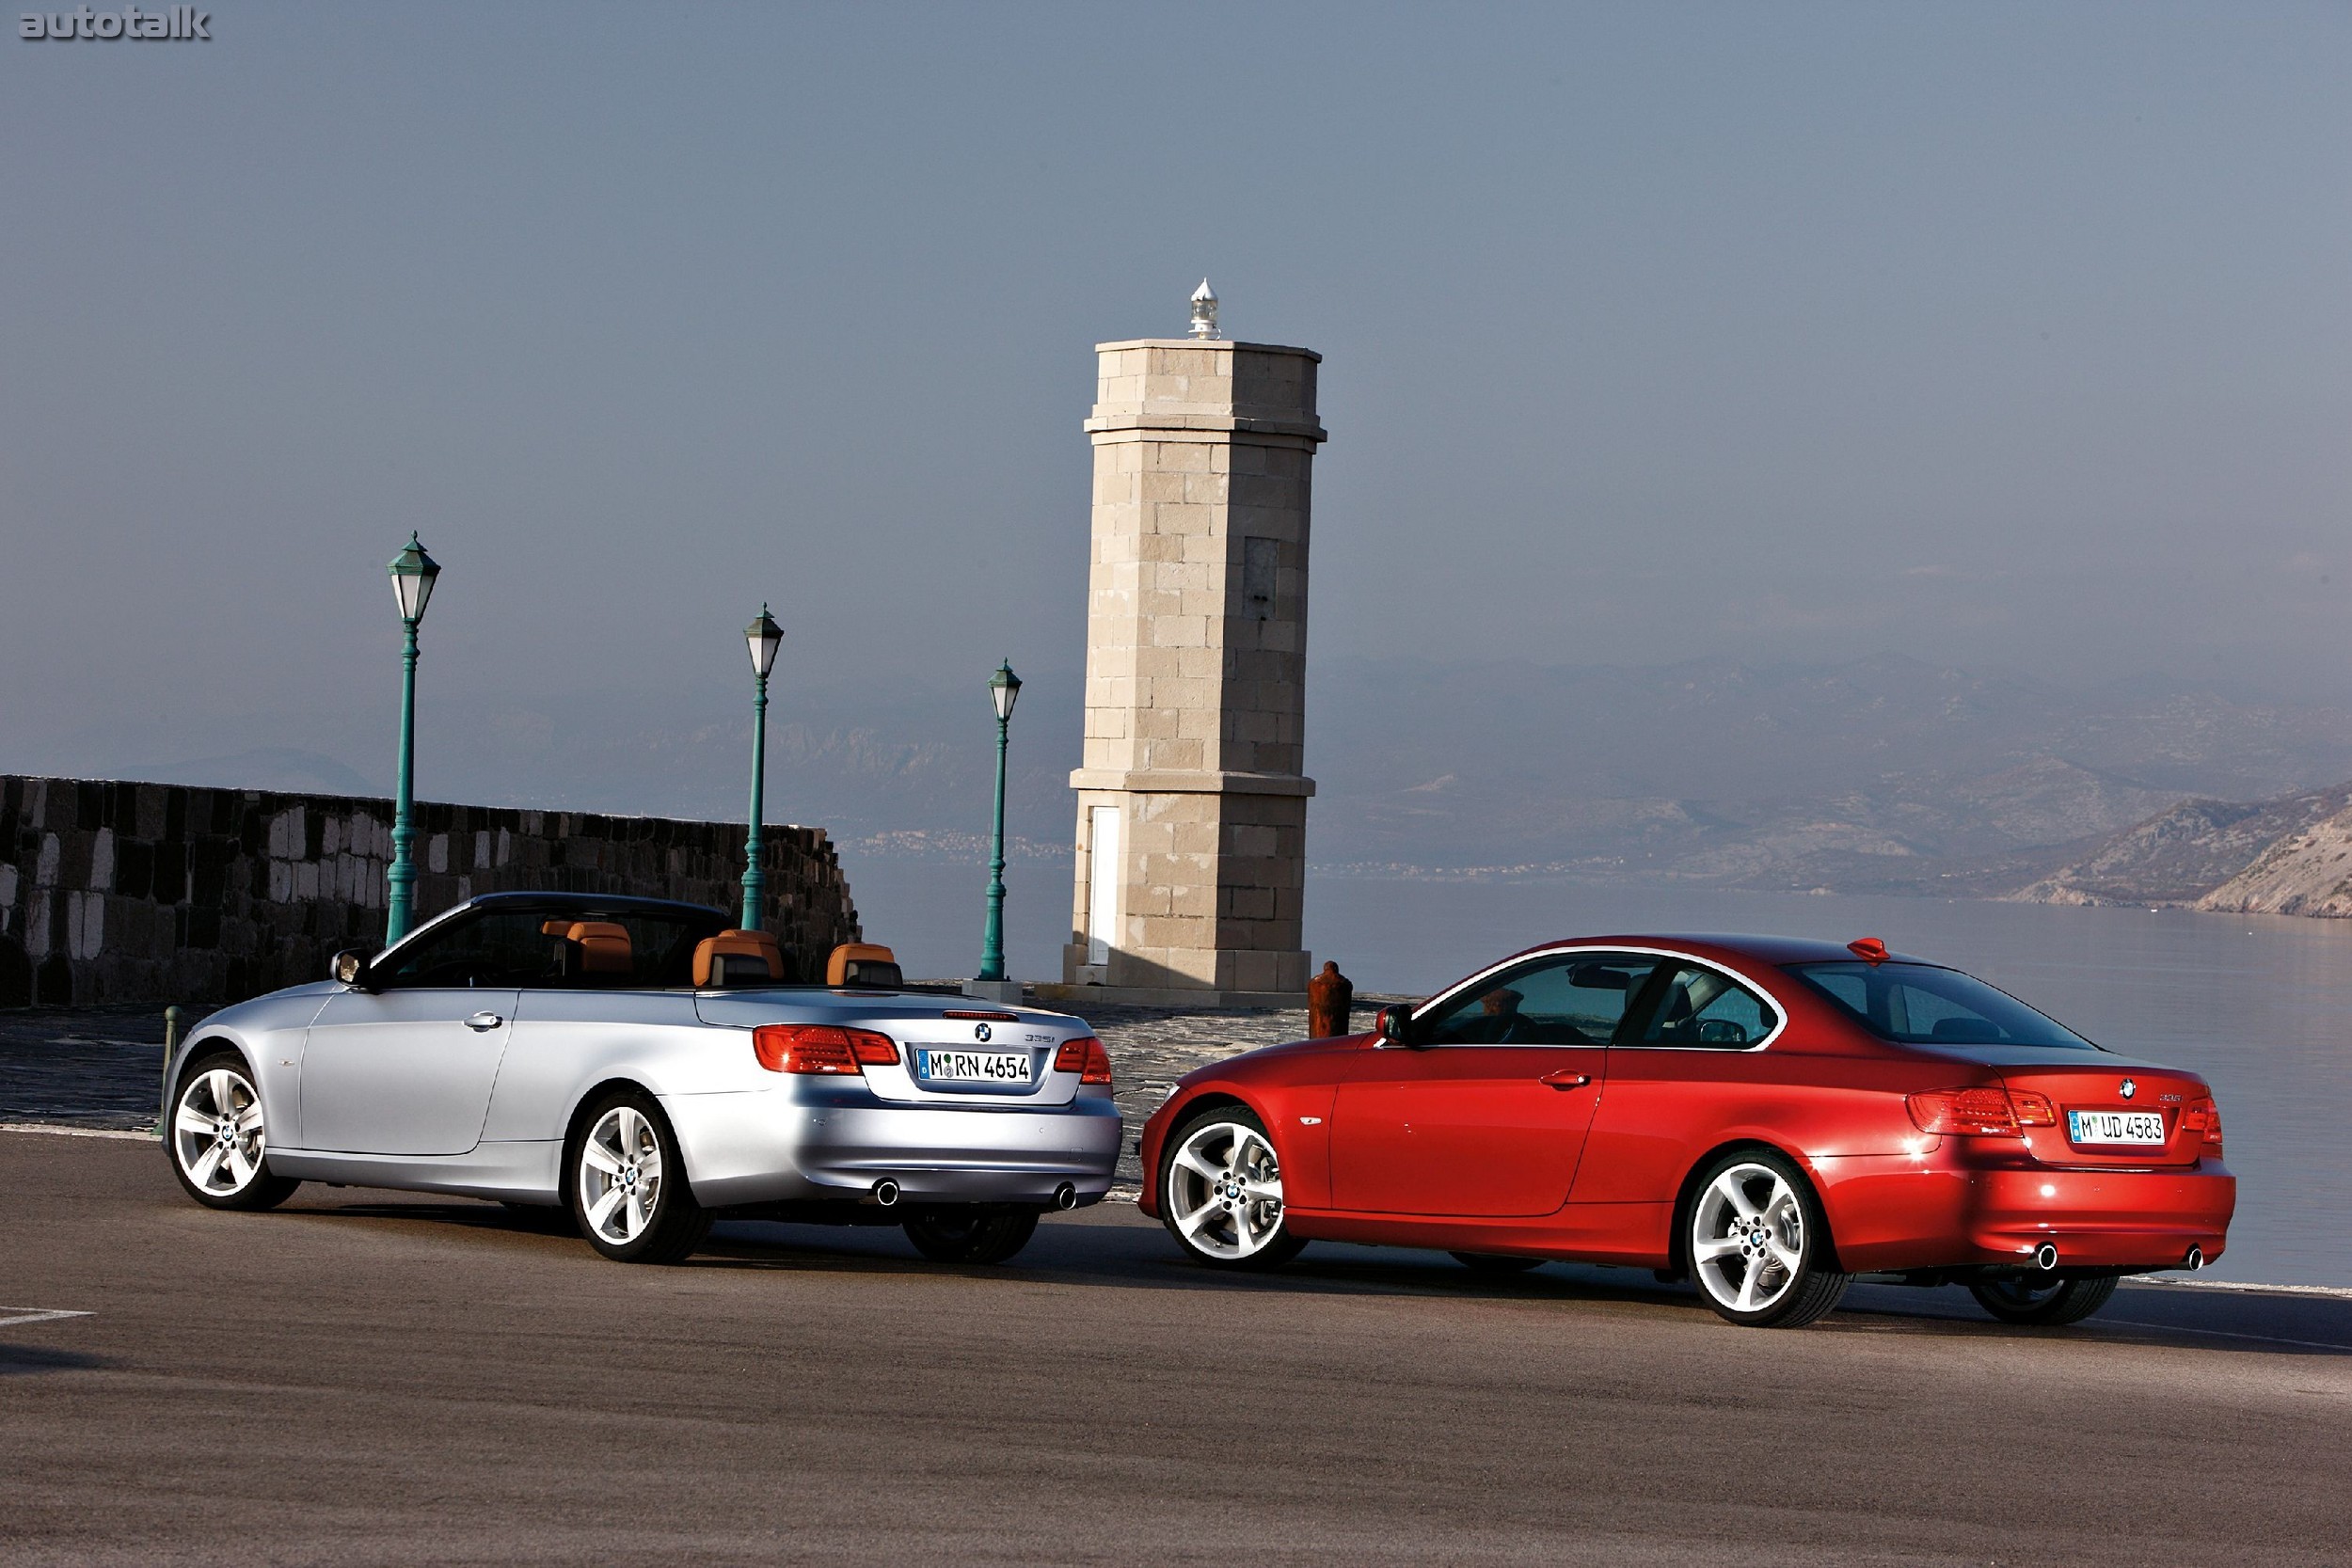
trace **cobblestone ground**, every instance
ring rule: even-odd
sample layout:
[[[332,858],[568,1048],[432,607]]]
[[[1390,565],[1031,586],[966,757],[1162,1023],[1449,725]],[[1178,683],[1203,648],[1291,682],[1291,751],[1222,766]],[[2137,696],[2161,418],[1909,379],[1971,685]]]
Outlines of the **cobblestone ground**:
[[[0,1120],[114,1129],[152,1129],[158,1101],[164,1022],[161,1007],[143,1004],[94,1008],[35,1008],[0,1011]],[[1086,1007],[1083,1015],[1104,1041],[1114,1066],[1115,1094],[1125,1125],[1117,1184],[1131,1191],[1141,1178],[1134,1144],[1143,1123],[1179,1078],[1200,1065],[1248,1050],[1304,1037],[1308,1018],[1302,1010],[1260,1009],[1217,1011],[1118,1006]],[[1354,1026],[1364,1027],[1383,998],[1359,998]],[[186,1009],[191,1024],[201,1012]]]

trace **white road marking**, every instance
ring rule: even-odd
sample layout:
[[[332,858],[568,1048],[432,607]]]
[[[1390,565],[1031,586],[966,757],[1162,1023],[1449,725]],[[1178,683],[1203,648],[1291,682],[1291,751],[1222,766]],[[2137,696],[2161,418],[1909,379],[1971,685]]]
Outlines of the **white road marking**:
[[[0,1316],[0,1327],[92,1316],[92,1312],[80,1310],[0,1307],[0,1313],[15,1314],[11,1316]]]
[[[63,1136],[152,1142],[156,1138],[153,1131],[94,1129],[39,1123],[0,1123],[0,1132],[38,1133]]]

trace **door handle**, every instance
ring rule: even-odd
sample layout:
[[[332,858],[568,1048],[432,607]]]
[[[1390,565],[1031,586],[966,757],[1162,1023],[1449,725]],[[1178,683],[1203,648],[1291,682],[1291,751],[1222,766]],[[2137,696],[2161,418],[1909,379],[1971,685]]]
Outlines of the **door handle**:
[[[492,1012],[483,1011],[471,1015],[464,1021],[467,1027],[479,1032],[485,1032],[499,1027],[504,1021],[501,1016]]]
[[[1589,1075],[1569,1069],[1562,1069],[1540,1076],[1538,1082],[1558,1090],[1567,1090],[1586,1086],[1591,1081]]]

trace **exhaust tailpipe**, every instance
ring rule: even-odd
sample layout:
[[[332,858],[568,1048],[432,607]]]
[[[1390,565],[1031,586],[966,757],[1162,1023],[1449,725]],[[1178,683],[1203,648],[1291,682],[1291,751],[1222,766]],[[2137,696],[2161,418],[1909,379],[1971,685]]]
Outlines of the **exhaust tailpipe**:
[[[900,1186],[895,1180],[884,1178],[877,1180],[871,1190],[872,1200],[880,1206],[886,1208],[896,1206],[900,1196]]]
[[[2053,1271],[2058,1267],[2058,1251],[2054,1244],[2045,1242],[2034,1252],[2034,1261],[2036,1268],[2043,1272]]]
[[[2187,1249],[2183,1265],[2189,1271],[2193,1272],[2202,1269],[2205,1261],[2201,1246],[2193,1245]]]
[[[1052,1200],[1054,1208],[1058,1211],[1067,1211],[1074,1208],[1076,1201],[1076,1195],[1073,1183],[1066,1181],[1055,1188]]]

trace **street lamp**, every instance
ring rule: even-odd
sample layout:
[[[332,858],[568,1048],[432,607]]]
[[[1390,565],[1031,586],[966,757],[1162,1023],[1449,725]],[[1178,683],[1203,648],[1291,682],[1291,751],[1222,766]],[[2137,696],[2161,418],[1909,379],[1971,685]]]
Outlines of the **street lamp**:
[[[1005,807],[1009,724],[1022,684],[1007,660],[991,675],[988,684],[999,729],[995,779],[991,868],[982,960],[977,979],[984,982],[1002,982],[1006,979],[1003,945],[1003,923],[1005,847]]]
[[[750,930],[761,929],[764,889],[763,850],[765,730],[768,681],[784,635],[764,602],[759,615],[744,630],[756,684],[754,759],[746,847],[746,868],[741,879],[742,901],[739,928]]]
[[[413,531],[409,544],[388,564],[404,629],[404,666],[392,860],[388,873],[389,888],[386,942],[388,946],[406,935],[412,916],[417,871],[413,855],[413,743],[415,680],[419,654],[418,628],[440,571]]]

